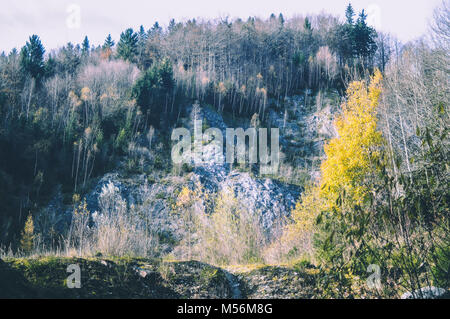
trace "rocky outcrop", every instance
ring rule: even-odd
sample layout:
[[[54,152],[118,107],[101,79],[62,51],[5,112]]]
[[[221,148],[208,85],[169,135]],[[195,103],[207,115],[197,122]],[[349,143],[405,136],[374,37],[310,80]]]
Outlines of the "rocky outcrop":
[[[401,299],[446,299],[450,298],[450,293],[447,289],[430,286],[427,286],[429,287],[424,287],[418,290],[413,291],[404,293],[401,297]]]
[[[109,173],[96,180],[91,180],[92,189],[85,195],[88,210],[92,213],[100,210],[99,197],[104,186],[111,183],[118,188],[122,198],[129,207],[139,208],[141,214],[151,221],[151,227],[159,233],[162,254],[168,253],[182,236],[182,222],[173,212],[173,206],[177,199],[177,193],[184,186],[193,187],[200,184],[204,190],[213,196],[223,189],[232,189],[243,208],[261,215],[260,221],[269,236],[274,224],[282,217],[289,216],[302,191],[302,186],[285,183],[282,176],[259,176],[256,164],[251,168],[244,169],[224,163],[210,161],[214,154],[211,143],[203,143],[204,162],[200,163],[190,162],[188,170],[181,173],[166,173],[160,178],[154,178],[144,174],[129,174],[122,170]],[[285,159],[293,167],[304,167],[313,178],[317,172],[317,167],[307,165],[308,160],[320,158],[324,141],[334,135],[332,123],[332,110],[330,106],[313,111],[305,106],[303,97],[296,96],[285,100],[284,109],[268,109],[267,126],[280,128],[280,143]],[[210,107],[195,105],[187,108],[188,117],[182,120],[182,125],[194,133],[194,120],[201,120],[206,127],[219,128],[225,138],[227,125],[223,117]],[[73,209],[73,205],[63,205],[63,195],[59,190],[41,215],[43,220],[49,216],[53,216],[51,223],[57,222],[59,230],[69,225]],[[249,127],[250,120],[241,118],[238,125],[245,129]],[[41,217],[37,221],[39,229]]]
[[[153,228],[175,238],[180,238],[178,232],[181,225],[179,219],[171,212],[173,204],[176,200],[176,193],[184,186],[192,187],[198,183],[202,185],[203,189],[212,195],[226,188],[234,190],[239,201],[246,209],[261,214],[261,218],[264,229],[269,230],[277,219],[282,216],[288,216],[295,205],[302,189],[297,186],[284,184],[278,181],[267,178],[257,178],[250,172],[242,172],[235,170],[231,170],[229,165],[217,163],[206,160],[202,163],[197,164],[192,161],[192,172],[181,176],[169,174],[165,178],[155,181],[150,181],[145,174],[127,176],[118,172],[110,173],[100,178],[90,192],[85,196],[88,208],[92,212],[99,211],[99,197],[104,186],[111,182],[114,186],[118,188],[122,197],[129,207],[136,206],[151,220]],[[221,116],[209,108],[194,108],[196,118],[204,119],[205,123],[219,128],[225,133],[226,126]],[[207,158],[209,144],[204,144],[204,150],[205,158]],[[170,251],[170,247],[166,247],[164,251]],[[70,212],[71,206],[66,210]]]
[[[253,299],[306,299],[319,298],[320,294],[316,282],[318,270],[313,267],[308,268],[296,266],[290,267],[279,266],[257,265],[255,266],[250,265],[246,266],[242,266],[228,267],[227,270],[231,273],[235,275],[240,284],[240,292],[244,298]]]

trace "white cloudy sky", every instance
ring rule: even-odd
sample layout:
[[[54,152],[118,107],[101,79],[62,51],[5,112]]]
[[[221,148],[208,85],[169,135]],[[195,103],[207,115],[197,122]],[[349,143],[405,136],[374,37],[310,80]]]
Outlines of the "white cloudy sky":
[[[267,17],[272,13],[282,13],[287,17],[300,14],[318,13],[322,11],[342,16],[348,1],[336,0],[176,0],[13,0],[0,0],[0,51],[9,51],[14,47],[20,48],[31,34],[39,34],[47,50],[58,47],[68,42],[80,43],[86,34],[94,45],[102,43],[109,32],[117,40],[121,31],[128,27],[138,28],[141,24],[148,28],[156,21],[165,26],[172,17],[178,21],[196,17],[212,18],[229,16],[245,18],[249,16]],[[426,33],[428,21],[432,18],[432,11],[442,0],[352,0],[352,4],[357,12],[364,8],[371,14],[370,20],[380,28],[396,35],[403,41],[409,41]],[[68,11],[71,5],[79,6],[81,21],[79,28],[69,28],[70,22],[76,22]]]

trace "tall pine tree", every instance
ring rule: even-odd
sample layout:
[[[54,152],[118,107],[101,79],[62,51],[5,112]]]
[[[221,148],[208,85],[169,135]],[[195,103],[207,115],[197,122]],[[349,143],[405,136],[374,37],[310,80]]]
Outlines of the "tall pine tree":
[[[138,34],[134,32],[132,28],[130,28],[125,31],[121,33],[120,40],[117,47],[117,53],[118,57],[126,61],[134,62],[136,61],[136,57],[138,53]]]
[[[39,79],[44,73],[44,56],[45,50],[41,42],[39,37],[36,35],[32,35],[21,50],[20,59],[20,64],[24,72],[30,74],[33,79]]]
[[[89,55],[90,48],[90,44],[89,40],[87,36],[85,36],[85,37],[82,44],[82,55],[85,56]]]
[[[367,17],[363,9],[358,18],[353,30],[354,52],[355,56],[362,62],[365,67],[370,67],[371,61],[377,49],[377,46],[375,40],[377,36],[375,29],[367,25],[366,21]]]
[[[114,47],[115,43],[111,36],[111,34],[108,34],[107,38],[105,40],[103,47],[103,49],[112,49],[110,48]]]
[[[353,25],[354,21],[354,14],[355,16],[354,10],[351,4],[352,3],[349,3],[346,10],[345,14],[346,18],[346,23],[352,25]]]

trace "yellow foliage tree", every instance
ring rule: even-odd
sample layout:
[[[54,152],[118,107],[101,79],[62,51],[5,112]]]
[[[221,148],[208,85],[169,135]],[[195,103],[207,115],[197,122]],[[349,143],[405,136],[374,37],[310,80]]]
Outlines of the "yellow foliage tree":
[[[33,250],[34,246],[34,224],[33,219],[31,213],[28,217],[23,230],[22,233],[22,237],[20,243],[22,251],[27,254],[31,252]]]
[[[361,205],[371,189],[370,184],[370,177],[376,173],[376,168],[374,164],[382,155],[383,137],[377,129],[377,108],[381,91],[382,74],[376,70],[368,86],[364,81],[356,81],[350,84],[347,90],[347,100],[342,106],[342,114],[335,120],[338,136],[330,141],[325,147],[326,160],[321,164],[321,182],[307,189],[292,213],[293,223],[287,226],[283,237],[285,254],[289,249],[302,249],[301,253],[312,248],[312,235],[315,231],[316,217],[322,212],[342,212],[343,203],[348,203],[348,208],[357,205]]]
[[[313,254],[313,236],[316,230],[316,220],[318,215],[324,208],[324,201],[320,195],[320,187],[312,185],[306,188],[295,208],[291,214],[292,223],[287,224],[284,228],[283,233],[279,240],[272,242],[265,252],[265,259],[270,262],[294,261],[300,257],[311,258]]]
[[[325,147],[326,160],[322,163],[321,168],[322,177],[320,185],[320,194],[326,201],[328,210],[335,206],[338,197],[355,205],[361,205],[370,188],[365,184],[366,179],[374,174],[374,164],[381,156],[381,147],[383,143],[381,132],[377,131],[377,108],[381,91],[382,75],[377,69],[368,87],[364,81],[356,81],[350,84],[347,91],[347,100],[342,106],[343,113],[337,118],[335,124],[339,136],[330,141]]]

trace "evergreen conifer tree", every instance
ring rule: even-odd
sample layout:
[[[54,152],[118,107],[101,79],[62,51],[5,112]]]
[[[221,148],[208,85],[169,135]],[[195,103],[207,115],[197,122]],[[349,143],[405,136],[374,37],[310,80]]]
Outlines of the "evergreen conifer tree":
[[[117,53],[118,57],[126,61],[134,62],[138,53],[138,34],[134,32],[132,28],[130,28],[125,31],[121,33],[120,40],[117,47]]]

